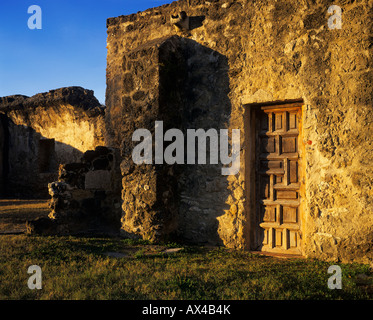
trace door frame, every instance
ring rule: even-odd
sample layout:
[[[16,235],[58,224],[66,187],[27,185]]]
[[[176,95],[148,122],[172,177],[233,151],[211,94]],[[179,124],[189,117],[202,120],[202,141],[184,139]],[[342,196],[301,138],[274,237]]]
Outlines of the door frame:
[[[299,211],[301,243],[300,248],[302,256],[305,252],[304,247],[305,241],[304,237],[305,223],[305,196],[306,180],[305,171],[306,157],[303,127],[304,117],[304,104],[303,99],[291,99],[293,100],[276,101],[257,103],[244,104],[245,111],[244,118],[245,153],[245,179],[246,183],[245,194],[246,201],[245,205],[247,214],[247,226],[250,251],[261,251],[259,218],[257,212],[257,200],[256,153],[257,148],[256,144],[257,122],[256,124],[257,112],[263,107],[269,106],[282,108],[295,107],[301,107],[301,118],[299,122],[299,134],[298,138],[299,158],[299,179],[300,183],[299,196],[300,200]]]

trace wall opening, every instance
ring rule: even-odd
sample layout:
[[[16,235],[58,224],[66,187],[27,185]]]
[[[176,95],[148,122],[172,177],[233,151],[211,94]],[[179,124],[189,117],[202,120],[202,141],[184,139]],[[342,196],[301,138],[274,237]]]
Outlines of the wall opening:
[[[39,150],[38,159],[39,169],[39,173],[51,173],[55,172],[56,168],[55,146],[55,139],[40,139],[39,142]]]

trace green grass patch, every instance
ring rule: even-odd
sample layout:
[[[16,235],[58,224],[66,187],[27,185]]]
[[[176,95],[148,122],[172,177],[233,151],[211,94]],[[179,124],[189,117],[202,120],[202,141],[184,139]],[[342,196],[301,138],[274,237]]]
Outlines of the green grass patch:
[[[222,248],[184,247],[184,250],[169,254],[165,253],[165,249],[180,247],[174,243],[159,245],[153,245],[146,241],[98,238],[16,236],[4,235],[0,237],[0,299],[144,299],[195,299],[204,300],[231,299],[236,300],[261,299],[373,299],[373,277],[367,265],[353,264],[340,264],[343,274],[341,290],[328,290],[327,282],[330,275],[327,271],[331,263],[305,259],[282,259]],[[30,265],[39,265],[42,270],[42,290],[30,290],[26,284],[30,276],[27,272]],[[108,253],[121,253],[119,258],[108,255]]]

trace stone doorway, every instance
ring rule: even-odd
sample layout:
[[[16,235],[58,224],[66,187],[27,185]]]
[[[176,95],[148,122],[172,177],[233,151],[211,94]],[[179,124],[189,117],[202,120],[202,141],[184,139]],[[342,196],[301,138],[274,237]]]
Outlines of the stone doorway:
[[[302,254],[302,204],[304,184],[302,162],[304,155],[301,136],[302,130],[302,102],[286,104],[268,105],[255,108],[256,127],[255,132],[255,174],[256,204],[255,208],[256,222],[256,237],[257,247],[262,251],[289,254]]]

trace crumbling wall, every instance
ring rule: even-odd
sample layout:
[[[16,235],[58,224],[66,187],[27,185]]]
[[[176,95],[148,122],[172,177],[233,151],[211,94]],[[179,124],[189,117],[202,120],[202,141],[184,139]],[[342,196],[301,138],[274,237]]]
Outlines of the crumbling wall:
[[[6,171],[7,152],[7,148],[6,143],[7,145],[6,128],[6,120],[4,116],[0,114],[0,194],[1,196],[4,192],[5,184],[7,174]]]
[[[117,180],[119,164],[116,163],[118,157],[116,150],[100,146],[93,150],[89,150],[84,153],[80,162],[59,165],[59,172],[58,181],[53,182],[48,185],[49,193],[51,197],[50,204],[51,211],[49,215],[49,219],[44,219],[28,222],[27,227],[28,233],[52,234],[65,235],[100,234],[107,235],[118,235],[120,226],[121,205],[119,195],[121,190],[117,187],[121,182]]]
[[[104,109],[93,95],[93,91],[87,90],[80,87],[69,87],[53,90],[30,97],[17,95],[0,98],[0,111],[6,119],[6,126],[8,133],[8,148],[7,152],[8,170],[6,189],[7,194],[15,196],[44,197],[48,195],[47,183],[57,179],[58,164],[79,161],[84,152],[104,143]]]
[[[204,220],[204,199],[211,197],[210,189],[201,185],[208,183],[207,175],[191,174],[188,179],[200,185],[198,196],[193,197],[193,208],[181,207],[185,220],[179,227],[191,238],[202,235],[206,227],[192,235],[187,215],[198,216],[195,212],[200,212],[200,219],[208,223],[207,229],[215,229],[213,223],[217,223],[218,236],[226,246],[253,249],[250,238],[256,227],[251,220],[255,212],[250,201],[253,187],[246,174],[253,161],[249,144],[250,125],[247,121],[248,108],[255,103],[300,99],[304,100],[303,113],[303,142],[305,146],[305,175],[304,222],[302,226],[302,237],[303,253],[307,256],[333,260],[365,262],[372,258],[373,211],[372,194],[372,149],[371,136],[373,119],[371,55],[372,45],[372,4],[369,0],[355,2],[344,1],[339,4],[342,9],[342,29],[328,29],[328,7],[336,3],[326,0],[313,2],[263,1],[230,0],[210,1],[194,0],[176,2],[136,14],[108,19],[108,50],[107,105],[109,112],[115,108],[119,114],[124,107],[121,103],[122,92],[115,89],[115,84],[123,82],[122,58],[130,51],[153,40],[176,35],[195,42],[226,58],[229,87],[230,114],[224,123],[228,129],[239,128],[246,131],[241,136],[241,169],[238,175],[226,177],[225,183],[213,182],[214,188],[225,192],[224,205],[214,206],[213,210],[217,210],[217,220]],[[191,17],[205,17],[201,26],[182,30],[170,23],[172,16],[184,10]],[[216,117],[225,108],[223,102],[220,108],[212,109],[204,117]],[[193,59],[204,58],[198,54],[186,61],[193,67]],[[207,68],[209,75],[212,82],[215,76]],[[201,105],[210,105],[210,101],[202,101]],[[145,110],[140,112],[139,117],[146,114]]]

